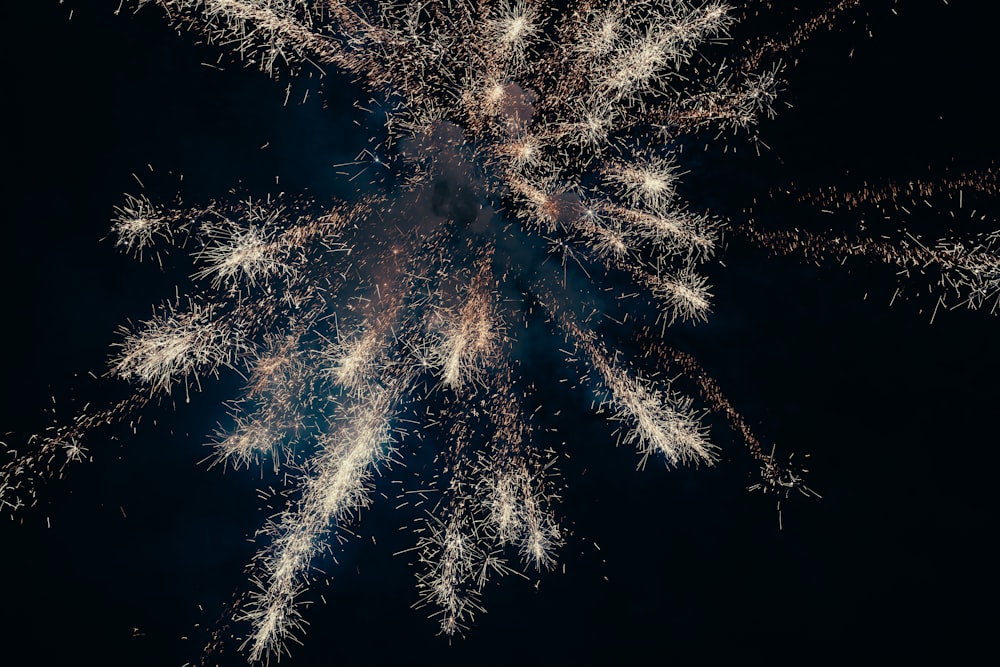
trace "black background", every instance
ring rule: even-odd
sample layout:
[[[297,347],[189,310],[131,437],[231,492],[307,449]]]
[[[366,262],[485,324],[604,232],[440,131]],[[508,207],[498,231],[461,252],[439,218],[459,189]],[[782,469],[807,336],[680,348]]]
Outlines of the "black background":
[[[747,469],[726,456],[716,469],[668,472],[656,465],[636,473],[634,452],[613,446],[609,428],[581,408],[589,399],[552,398],[567,413],[552,441],[573,457],[562,466],[567,487],[560,511],[573,532],[559,557],[566,569],[526,581],[511,577],[486,592],[487,610],[465,638],[449,642],[413,603],[413,577],[392,510],[366,512],[363,536],[344,547],[324,604],[311,608],[305,646],[294,648],[289,666],[366,661],[425,664],[598,663],[775,661],[813,664],[861,656],[900,659],[971,652],[988,645],[995,615],[994,483],[998,322],[986,312],[947,311],[932,323],[921,301],[888,304],[896,283],[892,270],[858,264],[815,267],[794,258],[775,258],[733,240],[723,269],[713,270],[715,316],[684,339],[763,440],[810,457],[810,483],[824,498],[785,503],[780,532],[772,499],[746,493]],[[92,382],[86,372],[102,373],[118,324],[147,315],[182,279],[118,254],[106,237],[113,206],[142,179],[151,197],[165,202],[179,189],[189,201],[204,201],[237,186],[255,193],[274,189],[323,195],[350,193],[330,166],[353,159],[371,136],[352,102],[365,94],[334,75],[295,88],[286,106],[284,85],[223,59],[190,34],[175,35],[155,8],[114,16],[115,2],[34,1],[5,8],[4,176],[2,253],[4,354],[0,428],[13,449],[47,425],[52,394],[61,420],[72,417],[74,401],[109,400],[123,391],[111,381]],[[246,540],[261,522],[253,475],[206,469],[202,441],[223,416],[219,404],[239,383],[227,377],[186,405],[153,407],[136,438],[87,442],[95,461],[42,488],[38,507],[0,525],[0,664],[61,665],[73,660],[108,665],[177,665],[196,660],[224,605],[246,585],[242,570],[255,549]],[[705,171],[690,178],[691,198],[728,213],[746,205],[746,195],[795,182],[808,188],[927,177],[989,165],[1000,146],[992,97],[997,60],[987,2],[874,2],[794,53],[778,116],[760,127],[769,149],[758,159],[744,145],[735,157],[705,159]],[[717,423],[714,440],[738,450],[736,439]],[[215,658],[220,665],[243,663],[233,646]],[[995,221],[995,203],[986,198],[983,213]]]

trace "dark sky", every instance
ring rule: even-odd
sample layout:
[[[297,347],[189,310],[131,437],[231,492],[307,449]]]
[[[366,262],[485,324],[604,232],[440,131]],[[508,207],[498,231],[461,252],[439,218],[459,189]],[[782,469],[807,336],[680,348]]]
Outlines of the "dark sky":
[[[793,257],[775,258],[734,238],[714,277],[714,317],[681,336],[762,440],[810,457],[810,484],[824,497],[786,502],[779,533],[773,499],[746,493],[748,474],[737,437],[713,422],[724,460],[713,470],[635,470],[635,454],[615,448],[608,426],[581,410],[563,423],[554,443],[569,453],[561,512],[573,533],[559,556],[566,569],[524,582],[512,576],[486,591],[487,610],[465,638],[449,643],[413,603],[413,575],[388,508],[365,514],[379,541],[348,542],[322,603],[309,610],[310,630],[288,665],[326,665],[334,661],[458,665],[564,660],[568,664],[771,661],[815,664],[864,656],[901,660],[984,648],[993,631],[996,432],[997,318],[985,312],[946,312],[930,324],[925,301],[888,302],[897,284],[892,270],[860,264],[814,266]],[[117,254],[107,236],[113,206],[136,187],[133,172],[164,202],[180,188],[187,200],[204,200],[236,187],[258,193],[274,187],[326,197],[350,192],[329,166],[352,158],[367,144],[351,102],[364,93],[335,75],[295,88],[286,107],[284,85],[227,61],[215,69],[216,51],[166,27],[156,9],[113,16],[118,1],[34,0],[6,8],[4,177],[3,310],[5,353],[0,431],[11,448],[46,426],[54,394],[59,418],[70,419],[73,403],[121,396],[122,386],[85,377],[103,371],[118,326],[172,295],[176,278]],[[237,385],[228,378],[176,410],[152,408],[141,437],[88,442],[95,461],[42,488],[38,507],[0,525],[0,664],[59,665],[72,661],[156,667],[194,662],[228,599],[244,588],[243,569],[254,550],[247,540],[262,520],[252,475],[206,469],[202,439],[223,416],[220,403]],[[1000,144],[991,92],[997,63],[986,2],[926,2],[870,2],[871,18],[818,37],[792,56],[777,118],[760,126],[764,155],[708,156],[689,180],[691,199],[738,215],[748,195],[796,184],[803,188],[928,178],[991,165]],[[769,224],[790,230],[817,221],[815,211],[777,207]],[[219,665],[244,664],[232,646],[216,658]],[[996,202],[983,196],[980,211],[996,225]]]

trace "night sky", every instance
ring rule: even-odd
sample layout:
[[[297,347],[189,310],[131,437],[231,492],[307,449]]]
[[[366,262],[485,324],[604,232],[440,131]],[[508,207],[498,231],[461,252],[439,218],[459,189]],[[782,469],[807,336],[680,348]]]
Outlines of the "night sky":
[[[571,534],[559,555],[562,569],[525,580],[510,576],[487,587],[483,614],[463,639],[446,640],[415,602],[412,557],[391,555],[413,543],[387,501],[364,513],[362,538],[349,541],[325,567],[334,582],[315,588],[304,647],[295,647],[287,665],[368,664],[503,665],[558,661],[567,664],[786,662],[797,664],[975,654],[995,632],[995,478],[1000,322],[987,312],[944,311],[931,323],[927,299],[889,302],[898,283],[893,269],[860,263],[814,265],[794,256],[777,258],[734,237],[711,273],[715,297],[711,320],[675,334],[716,380],[762,441],[809,458],[809,483],[823,498],[785,501],[780,532],[773,498],[747,493],[751,471],[738,440],[717,417],[711,427],[723,459],[712,469],[668,471],[656,463],[637,473],[635,451],[615,446],[611,427],[587,411],[590,395],[552,396],[547,405],[564,411],[547,443],[564,453],[562,517]],[[118,381],[86,377],[104,372],[119,325],[146,316],[187,278],[120,255],[108,237],[113,207],[142,180],[152,201],[206,201],[229,191],[305,193],[320,199],[353,192],[331,166],[352,160],[378,131],[352,103],[367,94],[335,74],[294,85],[286,106],[285,81],[276,82],[167,27],[156,8],[114,16],[118,0],[31,0],[6,8],[2,260],[4,352],[0,439],[15,450],[50,423],[54,395],[57,420],[71,420],[75,406],[116,400],[128,391]],[[243,571],[256,549],[247,540],[261,523],[260,474],[207,468],[205,438],[226,417],[221,403],[239,390],[240,378],[224,376],[186,404],[152,406],[136,438],[103,431],[87,442],[93,461],[40,488],[38,506],[0,523],[0,665],[195,665],[226,604],[247,585]],[[776,119],[761,123],[762,155],[736,139],[737,154],[691,152],[686,196],[695,204],[734,215],[773,188],[904,182],[989,167],[1000,149],[993,90],[996,78],[995,19],[980,1],[883,2],[871,1],[870,18],[818,36],[790,59]],[[819,222],[815,210],[775,206],[767,223],[786,230]],[[232,644],[212,664],[246,664]],[[997,201],[980,197],[981,213],[996,227]]]

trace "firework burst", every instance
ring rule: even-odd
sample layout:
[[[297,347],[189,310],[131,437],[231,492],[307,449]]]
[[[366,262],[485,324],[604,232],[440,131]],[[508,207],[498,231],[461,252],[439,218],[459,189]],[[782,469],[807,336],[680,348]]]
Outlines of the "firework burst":
[[[333,67],[360,80],[385,112],[376,166],[390,175],[376,188],[360,188],[356,199],[335,203],[250,197],[196,207],[161,207],[137,193],[116,208],[111,228],[116,246],[140,259],[186,251],[194,263],[192,294],[167,302],[146,321],[124,327],[109,373],[137,386],[134,396],[54,430],[0,471],[0,505],[16,510],[30,500],[29,473],[45,476],[85,457],[84,436],[98,426],[127,418],[149,402],[199,388],[202,379],[230,369],[247,379],[243,395],[227,404],[232,416],[213,438],[214,462],[238,468],[264,465],[284,474],[286,501],[259,532],[260,551],[251,565],[251,590],[239,596],[230,616],[248,627],[241,644],[251,662],[280,658],[305,631],[302,597],[317,577],[314,564],[374,501],[375,479],[419,455],[431,460],[417,490],[423,505],[415,520],[418,602],[449,636],[461,631],[482,611],[483,589],[490,577],[555,567],[568,531],[558,513],[557,455],[539,437],[531,414],[546,401],[534,393],[525,328],[539,327],[560,349],[601,412],[619,425],[619,441],[637,448],[639,465],[714,465],[721,455],[703,420],[709,409],[724,415],[759,468],[750,487],[785,498],[792,492],[810,493],[801,473],[759,440],[692,358],[670,344],[672,330],[706,321],[712,312],[712,292],[704,266],[720,253],[723,233],[739,234],[770,250],[831,259],[862,255],[909,271],[931,269],[939,305],[996,306],[998,277],[995,236],[906,243],[769,230],[690,208],[677,189],[684,172],[683,147],[698,138],[753,137],[755,123],[771,114],[781,86],[781,56],[856,4],[846,1],[819,12],[780,39],[742,45],[726,58],[730,32],[752,13],[717,1],[582,2],[559,6],[517,1],[353,3],[336,0],[152,0],[175,25],[190,27],[278,79]],[[801,196],[809,204],[851,210],[887,199],[867,190],[846,197],[830,191]],[[995,191],[993,171],[964,176],[964,187]],[[410,455],[429,428],[441,433],[431,454]],[[890,196],[894,202],[927,192],[914,187]],[[627,356],[639,342],[642,358]]]

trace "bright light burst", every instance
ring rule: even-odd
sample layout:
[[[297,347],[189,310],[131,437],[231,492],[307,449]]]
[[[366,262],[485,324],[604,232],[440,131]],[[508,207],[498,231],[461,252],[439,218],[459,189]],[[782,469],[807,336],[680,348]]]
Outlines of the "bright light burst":
[[[763,446],[693,358],[668,343],[670,330],[709,319],[713,297],[703,266],[719,253],[722,233],[740,234],[771,250],[829,259],[861,255],[913,272],[931,272],[938,305],[997,306],[1000,271],[996,232],[972,239],[852,238],[769,230],[688,207],[677,190],[684,170],[681,149],[695,135],[723,142],[734,132],[749,136],[779,98],[782,55],[859,3],[843,1],[818,12],[783,38],[732,47],[728,33],[753,14],[717,0],[646,0],[552,4],[526,1],[150,0],[178,25],[190,26],[277,78],[332,67],[357,78],[385,109],[379,165],[390,170],[392,185],[361,191],[355,201],[332,203],[247,198],[193,209],[161,207],[139,193],[116,208],[112,228],[117,246],[141,259],[184,249],[194,258],[196,291],[158,307],[149,320],[124,327],[110,373],[138,386],[134,397],[49,434],[0,471],[0,504],[15,511],[35,493],[25,482],[83,458],[86,432],[106,422],[120,421],[150,400],[198,387],[202,378],[232,368],[246,378],[245,394],[230,404],[231,419],[214,437],[215,461],[235,467],[267,465],[287,472],[289,502],[259,532],[263,547],[252,565],[251,589],[234,605],[234,618],[246,623],[243,648],[252,662],[281,656],[304,631],[301,595],[312,583],[315,562],[373,501],[373,478],[406,461],[400,450],[425,444],[420,432],[436,428],[447,446],[431,454],[436,472],[418,489],[429,507],[416,530],[418,599],[448,636],[460,631],[481,611],[481,593],[488,578],[516,571],[553,568],[566,532],[557,513],[556,455],[534,430],[535,397],[527,351],[538,339],[523,332],[536,327],[552,338],[595,396],[595,408],[621,424],[619,440],[638,449],[638,464],[713,465],[720,455],[701,419],[707,410],[722,412],[760,468],[753,488],[776,494],[809,493],[800,474]],[[994,192],[995,173],[987,172],[880,194],[822,192],[801,197],[820,207],[848,209],[967,189]],[[670,373],[687,378],[696,393],[674,386]],[[625,357],[639,343],[643,357]]]

